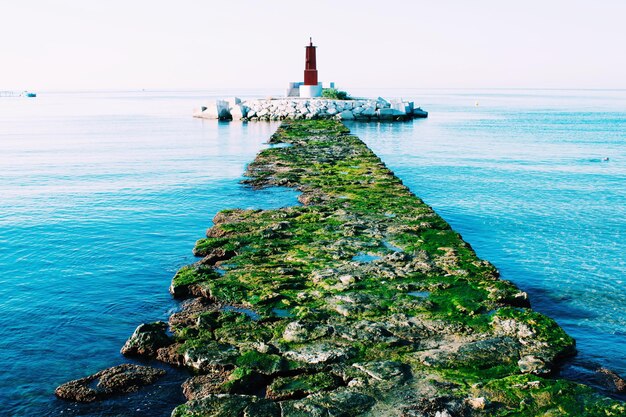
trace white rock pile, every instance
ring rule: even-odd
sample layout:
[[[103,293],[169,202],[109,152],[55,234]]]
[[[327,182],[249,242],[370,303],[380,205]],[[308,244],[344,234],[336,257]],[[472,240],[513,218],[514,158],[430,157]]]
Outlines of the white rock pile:
[[[414,103],[401,100],[394,100],[388,101],[380,97],[376,99],[362,99],[338,100],[319,98],[305,99],[293,98],[271,99],[258,99],[242,101],[238,98],[214,101],[194,111],[194,117],[210,119],[252,121],[263,121],[293,119],[327,119],[332,118],[341,120],[376,121],[384,120],[403,121],[418,117],[427,117],[427,113],[419,108],[414,108]]]

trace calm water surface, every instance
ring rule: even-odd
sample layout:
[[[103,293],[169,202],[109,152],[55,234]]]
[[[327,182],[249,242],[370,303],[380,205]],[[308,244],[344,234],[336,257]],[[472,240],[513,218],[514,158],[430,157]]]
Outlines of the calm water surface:
[[[218,210],[230,207],[276,207],[295,204],[295,192],[280,189],[253,191],[238,184],[246,163],[261,149],[277,125],[206,122],[189,117],[190,110],[209,96],[224,97],[228,92],[185,93],[45,93],[34,99],[0,99],[0,347],[3,351],[0,402],[8,415],[168,415],[174,405],[183,401],[178,386],[187,375],[175,371],[153,388],[97,405],[79,406],[56,400],[52,393],[57,384],[127,361],[117,352],[138,323],[166,318],[177,306],[166,291],[171,277],[178,267],[192,261],[191,249]],[[552,91],[386,91],[353,91],[357,94],[413,97],[430,112],[430,119],[403,124],[356,124],[351,126],[406,184],[451,223],[478,252],[501,270],[503,276],[530,293],[534,308],[552,316],[578,340],[580,356],[567,366],[565,373],[580,378],[600,364],[626,374],[626,288],[623,282],[626,272],[626,92]],[[276,92],[247,91],[236,94],[261,97]]]
[[[414,192],[432,206],[473,246],[479,256],[495,264],[505,279],[511,280],[530,294],[533,307],[557,320],[577,341],[579,356],[565,366],[564,375],[579,380],[593,382],[595,368],[604,365],[626,376],[626,169],[626,91],[472,91],[425,92],[413,96],[417,103],[424,103],[431,115],[428,119],[406,124],[352,124],[351,130],[363,139]],[[402,92],[409,98],[413,93]]]

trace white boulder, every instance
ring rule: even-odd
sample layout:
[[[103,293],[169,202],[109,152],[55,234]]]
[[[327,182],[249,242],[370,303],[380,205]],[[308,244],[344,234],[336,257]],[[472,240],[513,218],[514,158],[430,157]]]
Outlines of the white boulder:
[[[345,110],[338,114],[338,118],[341,120],[354,120],[354,114],[349,110]]]

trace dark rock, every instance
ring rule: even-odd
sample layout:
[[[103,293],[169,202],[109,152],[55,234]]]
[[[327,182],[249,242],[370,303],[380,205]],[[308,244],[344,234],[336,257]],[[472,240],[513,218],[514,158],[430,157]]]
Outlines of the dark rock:
[[[527,355],[520,358],[518,362],[518,367],[522,373],[529,373],[537,375],[547,375],[552,372],[551,365],[541,358],[537,356],[531,355]]]
[[[507,365],[517,364],[519,360],[519,354],[521,347],[519,341],[509,337],[499,337],[476,341],[462,344],[457,350],[450,350],[445,348],[424,352],[422,355],[422,362],[427,365],[432,366],[455,367],[466,367],[484,369],[500,365]]]
[[[281,377],[277,378],[267,387],[266,398],[274,400],[283,400],[303,397],[317,392],[330,390],[338,387],[340,384],[339,378],[329,373],[323,372],[324,373],[298,375],[294,377]]]
[[[354,355],[353,348],[350,347],[327,342],[316,342],[310,344],[304,345],[289,351],[284,352],[283,354],[286,358],[297,361],[307,363],[312,365],[325,364],[348,359]]]
[[[280,406],[270,401],[253,396],[244,395],[222,394],[211,394],[203,398],[190,401],[176,408],[172,413],[172,417],[195,417],[199,416],[208,417],[280,417],[281,413]]]
[[[314,394],[300,400],[296,400],[286,401],[281,403],[283,416],[298,417],[325,417],[329,416],[338,417],[352,417],[360,415],[369,411],[375,402],[374,398],[364,394],[345,389],[338,389],[331,392]]]
[[[237,252],[230,250],[228,251],[221,248],[216,248],[211,251],[198,262],[198,264],[211,266],[221,261],[227,260],[235,256]]]
[[[381,382],[394,384],[398,384],[407,378],[410,374],[410,369],[408,366],[398,362],[390,361],[384,361],[380,362],[374,362],[356,363],[351,366],[365,373],[372,382],[377,383]]]
[[[199,315],[204,312],[217,310],[216,304],[204,298],[197,298],[190,300],[186,300],[182,305],[182,310],[171,315],[169,319],[169,325],[173,328],[182,328],[192,326],[196,323]]]
[[[440,396],[442,397],[428,398],[422,398],[415,404],[402,410],[401,417],[468,417],[472,415],[472,407],[467,402],[462,399],[446,396]]]
[[[140,387],[154,383],[157,379],[165,374],[165,370],[149,367],[130,364],[124,364],[109,368],[87,377],[65,383],[56,388],[55,395],[60,398],[67,400],[81,402],[90,402],[107,398],[116,394],[127,393],[137,391]]]
[[[283,333],[283,339],[288,342],[293,342],[300,343],[318,339],[326,336],[331,333],[331,328],[326,325],[318,325],[314,323],[310,323],[298,321],[294,321],[287,325]]]
[[[228,371],[217,371],[202,375],[198,375],[186,380],[182,385],[184,396],[189,400],[197,400],[206,397],[211,394],[215,394],[224,393],[224,385],[232,372]]]
[[[132,336],[127,340],[121,350],[121,354],[128,356],[148,356],[152,357],[156,356],[158,349],[169,345],[173,342],[167,334],[166,335],[167,324],[163,322],[154,322],[154,323],[140,324],[134,332]]]
[[[397,343],[400,339],[392,334],[386,327],[387,326],[383,323],[362,320],[357,322],[343,325],[335,325],[334,328],[336,336],[354,342],[379,343],[386,343],[390,344]]]
[[[182,345],[180,343],[176,343],[169,346],[161,348],[157,350],[156,359],[174,366],[181,367],[185,365],[184,356],[179,352]]]
[[[619,393],[626,393],[626,380],[625,380],[615,372],[606,368],[601,368],[596,371],[601,374],[606,375],[607,381],[613,390]]]
[[[208,342],[200,346],[189,348],[183,353],[185,365],[196,369],[202,372],[220,371],[230,369],[234,367],[235,361],[239,356],[239,352],[233,345],[212,342]]]

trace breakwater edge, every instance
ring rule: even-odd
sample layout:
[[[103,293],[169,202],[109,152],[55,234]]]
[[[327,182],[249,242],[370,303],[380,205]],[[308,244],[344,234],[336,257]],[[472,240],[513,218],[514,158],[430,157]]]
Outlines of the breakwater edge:
[[[175,416],[196,412],[219,416],[220,408],[238,416],[237,410],[266,410],[264,415],[290,415],[326,407],[348,415],[383,415],[393,409],[408,415],[441,411],[493,415],[521,407],[543,413],[557,406],[574,414],[586,409],[623,411],[623,405],[599,397],[585,387],[570,382],[542,378],[557,368],[558,359],[573,353],[573,341],[553,321],[528,309],[527,297],[512,284],[498,279],[497,272],[489,263],[479,260],[469,246],[431,209],[409,192],[372,152],[334,120],[285,123],[270,142],[283,145],[263,151],[250,166],[248,183],[253,187],[284,186],[299,188],[301,205],[277,210],[227,210],[217,215],[206,239],[199,240],[194,251],[203,260],[180,270],[172,282],[172,292],[178,297],[191,297],[182,312],[172,315],[169,324],[175,337],[164,334],[162,324],[140,327],[128,343],[128,354],[143,354],[196,369],[200,374],[184,384],[189,402],[175,410]]]
[[[427,118],[429,113],[415,106],[413,102],[400,99],[387,100],[381,97],[374,99],[355,99],[337,100],[321,98],[312,98],[302,99],[290,97],[284,98],[251,99],[243,101],[236,97],[223,100],[214,100],[193,111],[193,116],[198,118],[243,121],[266,121],[316,119],[332,119],[348,121],[407,121],[416,118]]]

